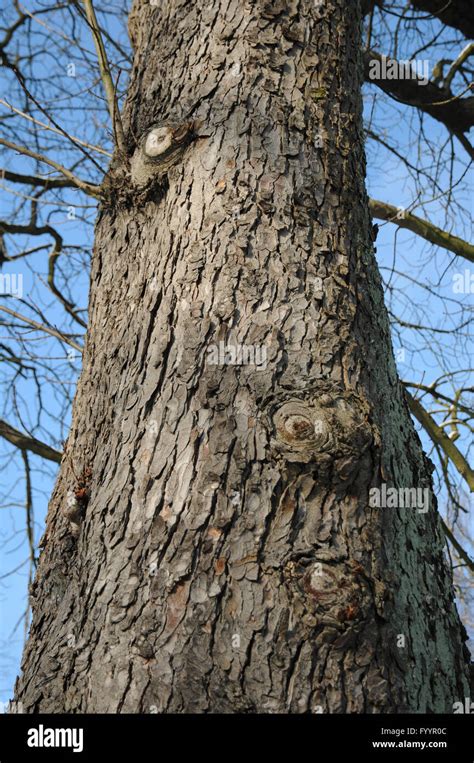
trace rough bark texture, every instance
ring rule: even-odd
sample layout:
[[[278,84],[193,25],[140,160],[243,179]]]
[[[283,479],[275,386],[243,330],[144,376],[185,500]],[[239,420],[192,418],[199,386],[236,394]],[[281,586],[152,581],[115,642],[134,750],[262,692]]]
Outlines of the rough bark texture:
[[[136,186],[118,166],[109,173],[110,198],[98,220],[91,283],[90,328],[67,451],[50,506],[46,535],[34,591],[34,618],[16,694],[27,710],[78,712],[345,712],[452,711],[452,702],[468,696],[466,654],[434,504],[425,515],[414,509],[369,508],[368,490],[385,482],[394,487],[430,487],[430,469],[412,425],[395,368],[381,286],[371,244],[362,143],[358,4],[339,0],[278,0],[267,2],[161,0],[157,8],[137,0],[129,24],[136,55],[125,116]],[[218,344],[266,347],[266,364],[211,365],[208,349]],[[64,509],[73,490],[79,491],[75,522]],[[77,486],[70,466],[83,475]]]

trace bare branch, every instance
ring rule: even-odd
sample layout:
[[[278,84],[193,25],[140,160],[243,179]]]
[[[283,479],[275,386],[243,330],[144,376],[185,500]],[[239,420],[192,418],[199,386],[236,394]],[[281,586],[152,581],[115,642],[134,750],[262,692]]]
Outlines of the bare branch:
[[[101,199],[101,186],[89,183],[78,178],[66,168],[49,158],[35,152],[27,148],[10,142],[0,137],[0,145],[3,145],[12,150],[35,159],[39,161],[47,164],[65,176],[73,185],[81,190],[85,193],[97,199]]]
[[[22,449],[21,453],[25,469],[26,495],[25,505],[26,513],[26,523],[27,537],[29,549],[30,560],[29,583],[31,582],[33,571],[37,564],[35,553],[34,535],[33,526],[33,504],[31,476],[31,472],[27,449]]]
[[[72,181],[64,177],[60,178],[50,178],[32,175],[26,175],[17,173],[4,169],[0,169],[0,178],[10,182],[34,186],[44,187],[46,189],[53,188],[77,188],[76,184]]]
[[[442,428],[440,428],[432,417],[410,393],[405,388],[405,395],[411,411],[426,431],[434,443],[438,444],[446,455],[451,461],[459,473],[470,487],[471,492],[474,492],[474,472],[470,467],[463,455],[445,433]]]
[[[459,400],[454,401],[449,397],[438,391],[435,384],[431,385],[426,385],[418,383],[403,381],[403,384],[407,387],[413,387],[429,394],[437,400],[443,401],[451,405],[455,404],[457,408],[470,416],[474,416],[474,411],[460,403]]]
[[[30,451],[48,460],[60,463],[62,458],[62,453],[42,442],[32,437],[21,432],[2,420],[0,420],[0,436],[2,437],[23,451]]]
[[[428,221],[413,215],[405,211],[401,214],[398,208],[388,203],[373,199],[369,199],[369,209],[372,216],[396,224],[398,227],[407,229],[420,236],[431,243],[444,248],[464,258],[471,262],[474,262],[474,246],[460,238],[449,233],[435,226]]]
[[[0,310],[7,313],[31,326],[48,334],[71,346],[75,349],[82,353],[83,348],[72,339],[57,330],[37,322],[25,316],[2,305],[0,305]]]
[[[65,309],[83,328],[87,328],[87,324],[83,320],[77,313],[75,305],[64,297],[55,284],[55,268],[56,262],[61,253],[63,245],[63,240],[59,233],[49,225],[37,226],[33,223],[26,225],[20,225],[10,224],[0,220],[0,233],[31,235],[48,235],[53,238],[54,243],[49,255],[48,262],[48,285],[53,294],[57,297]]]
[[[105,49],[103,42],[101,33],[93,5],[92,0],[84,0],[86,17],[92,32],[97,53],[99,66],[113,128],[114,133],[118,149],[124,158],[127,156],[126,141],[117,102],[115,90]]]
[[[462,98],[454,97],[448,87],[439,88],[433,81],[420,86],[421,78],[406,78],[390,79],[386,78],[370,79],[370,63],[375,60],[381,64],[384,59],[388,65],[391,59],[372,50],[367,50],[364,54],[365,74],[367,82],[374,84],[388,94],[403,103],[417,107],[445,125],[449,130],[455,134],[467,132],[474,124],[474,97]]]
[[[457,540],[452,532],[444,520],[440,518],[444,533],[450,541],[456,550],[459,556],[474,573],[474,562],[467,553]]]
[[[469,43],[463,50],[454,62],[452,63],[444,80],[445,87],[449,88],[451,84],[452,80],[456,73],[468,57],[474,53],[474,43]]]
[[[431,13],[438,18],[442,23],[459,30],[468,38],[474,37],[474,6],[471,0],[411,0],[411,3],[414,8]]]
[[[0,104],[4,105],[13,112],[27,120],[39,126],[44,129],[59,135],[64,136],[64,131],[63,131],[45,123],[40,121],[16,108],[3,99],[0,98]],[[69,135],[68,137],[75,143],[109,157],[113,157],[111,153],[97,146],[88,143],[74,136]]]

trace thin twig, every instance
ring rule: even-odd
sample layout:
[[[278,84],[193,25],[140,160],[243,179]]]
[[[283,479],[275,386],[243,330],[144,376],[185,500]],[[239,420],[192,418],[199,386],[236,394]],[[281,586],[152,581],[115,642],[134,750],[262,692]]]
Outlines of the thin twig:
[[[456,550],[459,556],[466,564],[470,570],[474,572],[474,561],[470,558],[468,554],[463,548],[457,540],[452,532],[443,519],[441,518],[442,527],[445,534],[452,544]]]
[[[39,323],[25,316],[2,305],[0,305],[0,311],[5,312],[35,328],[48,334],[71,346],[82,354],[83,348],[69,337],[66,336],[59,331]]]
[[[38,120],[30,115],[25,113],[13,106],[3,99],[0,98],[0,103],[8,108],[15,113],[39,126],[44,129],[48,130],[64,137],[64,132],[61,130]],[[108,157],[112,157],[111,153],[97,146],[88,143],[74,136],[69,135],[69,138],[74,142],[87,148],[95,151]]]
[[[31,582],[33,568],[36,568],[37,561],[36,563],[34,540],[33,523],[33,502],[32,495],[31,472],[29,462],[28,453],[26,449],[22,449],[21,453],[25,469],[26,493],[25,507],[26,511],[26,525],[30,559],[29,582]]]
[[[97,199],[101,199],[101,186],[89,183],[78,178],[66,168],[49,158],[35,152],[25,147],[10,142],[0,137],[0,145],[4,145],[8,148],[47,164],[55,169],[71,181],[74,185],[85,193]]]
[[[115,138],[117,146],[123,158],[127,157],[126,141],[122,123],[118,107],[115,90],[105,49],[100,29],[93,5],[92,0],[84,0],[85,11],[88,22],[92,32],[97,53],[100,72],[105,92]]]

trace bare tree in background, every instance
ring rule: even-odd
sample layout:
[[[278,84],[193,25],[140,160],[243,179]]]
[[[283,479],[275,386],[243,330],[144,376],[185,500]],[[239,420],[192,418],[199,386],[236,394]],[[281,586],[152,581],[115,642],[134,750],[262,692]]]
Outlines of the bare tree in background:
[[[464,3],[452,17],[440,5],[439,20],[456,28],[452,58],[439,60],[426,86],[412,78],[370,79],[371,64],[435,54],[440,37],[436,3],[365,5],[364,35],[360,38],[357,7],[340,2],[163,3],[135,2],[128,20],[134,55],[125,103],[121,100],[131,60],[117,29],[129,8],[88,3],[44,4],[30,12],[17,2],[9,13],[0,50],[8,84],[0,143],[7,151],[2,180],[13,196],[10,214],[1,223],[3,264],[28,259],[41,285],[41,301],[12,294],[1,301],[6,412],[0,431],[24,470],[30,571],[36,567],[31,459],[62,460],[32,593],[34,616],[16,696],[27,710],[61,712],[263,712],[451,711],[453,702],[469,695],[467,654],[443,550],[446,534],[465,601],[471,596],[465,573],[472,570],[461,481],[472,491],[474,479],[467,460],[473,408],[468,364],[452,370],[450,352],[466,345],[470,318],[469,289],[444,295],[451,324],[441,327],[407,295],[406,281],[435,293],[425,274],[436,252],[440,280],[463,274],[474,249],[459,232],[468,217],[466,173],[473,153],[466,134],[474,120],[470,81],[470,10]],[[393,156],[418,196],[397,206],[365,195],[361,92],[364,68],[373,105],[365,129],[373,163]],[[382,267],[389,316],[384,306],[369,214],[431,243],[425,262],[401,264],[397,243],[390,268]],[[417,352],[432,352],[446,370],[441,377],[398,380],[389,337],[389,317],[395,339],[402,330]],[[67,240],[60,226],[69,213],[85,224],[93,221],[99,202],[87,323],[84,272],[88,271],[88,245]],[[369,495],[384,488],[429,492],[430,509],[371,506]],[[414,430],[409,410],[429,435],[448,506],[441,520],[432,495],[431,468]],[[420,146],[418,163],[411,163],[393,128],[395,109],[406,114],[412,106],[409,134]],[[73,424],[63,453],[71,394],[88,324],[83,369],[73,409]],[[447,138],[441,149],[425,132],[425,120],[435,120]],[[445,209],[445,226],[434,225],[422,209]],[[37,385],[37,408],[29,412],[24,383]]]

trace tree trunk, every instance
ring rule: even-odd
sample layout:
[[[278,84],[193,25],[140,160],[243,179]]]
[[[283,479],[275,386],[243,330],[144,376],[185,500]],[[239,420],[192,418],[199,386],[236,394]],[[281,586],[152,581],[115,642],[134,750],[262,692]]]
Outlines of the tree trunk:
[[[452,703],[467,696],[468,655],[455,604],[434,497],[427,512],[421,504],[379,508],[373,498],[387,487],[431,489],[431,465],[423,454],[398,381],[373,246],[364,181],[359,4],[338,0],[219,1],[135,0],[129,23],[135,58],[124,117],[131,158],[131,177],[117,157],[107,179],[108,195],[98,218],[92,269],[88,339],[67,448],[49,510],[44,546],[32,594],[34,617],[15,696],[29,712],[452,712]]]

